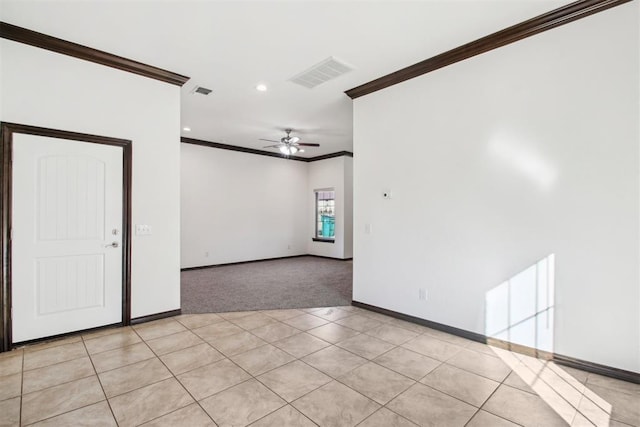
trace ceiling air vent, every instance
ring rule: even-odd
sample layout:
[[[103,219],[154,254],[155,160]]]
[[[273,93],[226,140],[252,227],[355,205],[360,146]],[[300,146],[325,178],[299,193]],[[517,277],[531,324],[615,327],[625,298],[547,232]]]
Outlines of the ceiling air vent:
[[[196,93],[204,95],[207,95],[211,93],[212,91],[213,90],[209,89],[199,86],[196,86],[192,93]]]
[[[331,80],[352,70],[353,68],[340,61],[333,57],[330,57],[326,59],[290,79],[291,82],[298,84],[310,89],[327,81]]]

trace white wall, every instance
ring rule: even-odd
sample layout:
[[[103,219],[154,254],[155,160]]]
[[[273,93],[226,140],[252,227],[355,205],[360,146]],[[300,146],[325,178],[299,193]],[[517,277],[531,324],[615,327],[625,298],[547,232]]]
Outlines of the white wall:
[[[306,254],[306,227],[310,213],[307,204],[307,163],[188,144],[181,144],[181,158],[182,260],[182,268]]]
[[[353,157],[344,157],[344,236],[344,247],[343,258],[353,258]]]
[[[485,296],[488,291],[550,254],[555,253],[555,353],[633,371],[640,371],[639,183],[638,80],[638,2],[629,3],[355,100],[354,143],[355,154],[354,196],[354,300],[367,303],[471,331],[485,333]],[[418,288],[428,289],[428,302],[418,300]],[[382,200],[382,189],[392,189],[393,199]],[[365,224],[372,224],[371,234],[365,234]]]
[[[181,264],[182,268],[309,254],[342,259],[352,257],[352,158],[343,156],[309,163],[219,149],[184,143],[181,149],[181,230]],[[336,192],[336,243],[314,242],[314,189],[334,188]]]
[[[345,246],[345,156],[337,157],[308,163],[308,174],[309,178],[307,196],[307,203],[311,208],[310,214],[307,224],[307,245],[309,254],[334,258],[344,258]],[[324,189],[333,188],[335,191],[335,238],[334,243],[313,241],[315,230],[314,214],[315,204],[315,190]]]
[[[0,93],[2,121],[133,140],[133,162],[132,217],[134,224],[149,224],[154,233],[149,236],[132,236],[132,318],[180,308],[179,245],[179,153],[180,87],[3,39],[0,44],[1,68]]]

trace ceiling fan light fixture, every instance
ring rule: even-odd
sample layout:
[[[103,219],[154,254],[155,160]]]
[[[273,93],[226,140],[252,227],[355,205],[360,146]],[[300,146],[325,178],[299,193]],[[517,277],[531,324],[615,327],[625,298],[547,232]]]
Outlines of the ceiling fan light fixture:
[[[296,153],[300,150],[296,147],[294,146],[284,145],[280,147],[279,146],[279,151],[283,154],[288,156]]]
[[[264,148],[276,148],[281,153],[285,156],[289,156],[298,153],[302,153],[306,151],[299,146],[319,147],[321,144],[313,143],[298,143],[300,140],[300,138],[296,136],[289,136],[293,129],[285,129],[286,135],[285,137],[280,138],[280,142],[272,139],[265,139],[261,138],[258,140],[265,141],[277,144],[265,146]]]

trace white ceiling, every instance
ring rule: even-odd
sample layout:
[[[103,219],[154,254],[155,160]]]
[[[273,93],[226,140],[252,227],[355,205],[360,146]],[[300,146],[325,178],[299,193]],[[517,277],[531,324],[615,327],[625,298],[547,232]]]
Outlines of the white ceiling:
[[[0,20],[192,77],[181,90],[182,126],[189,126],[192,130],[181,135],[204,140],[259,149],[267,144],[257,138],[278,139],[284,135],[282,129],[289,127],[306,142],[320,143],[321,147],[308,149],[301,155],[308,157],[352,149],[352,102],[344,91],[462,44],[569,3],[565,0],[514,0],[492,1],[477,0],[419,1],[166,1],[92,1],[88,0],[60,1],[0,0]],[[290,82],[290,78],[331,55],[353,66],[355,70],[310,90]],[[189,94],[196,84],[214,90],[207,96]],[[259,81],[268,85],[268,92],[259,92],[254,88]]]

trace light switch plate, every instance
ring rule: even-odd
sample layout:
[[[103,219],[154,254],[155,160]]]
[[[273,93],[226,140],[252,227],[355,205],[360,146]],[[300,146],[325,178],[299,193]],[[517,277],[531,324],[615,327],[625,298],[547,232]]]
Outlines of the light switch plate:
[[[151,226],[144,224],[136,224],[135,229],[135,234],[138,235],[152,235]]]

